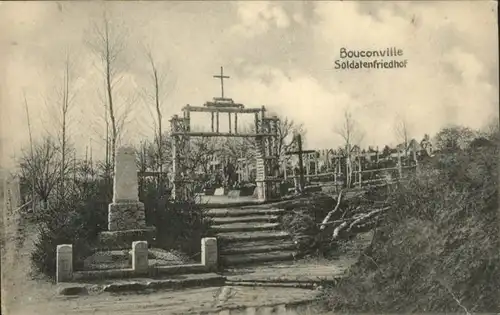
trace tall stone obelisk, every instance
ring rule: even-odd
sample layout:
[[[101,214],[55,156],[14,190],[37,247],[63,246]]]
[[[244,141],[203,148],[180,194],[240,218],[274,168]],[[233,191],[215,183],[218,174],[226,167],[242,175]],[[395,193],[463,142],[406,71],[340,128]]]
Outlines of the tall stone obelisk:
[[[113,201],[108,207],[108,231],[101,233],[100,237],[101,245],[109,249],[115,249],[130,248],[133,241],[148,241],[150,244],[154,238],[155,227],[147,227],[145,220],[145,211],[144,204],[139,201],[137,171],[135,149],[132,147],[119,147],[116,151],[114,170],[113,193]]]

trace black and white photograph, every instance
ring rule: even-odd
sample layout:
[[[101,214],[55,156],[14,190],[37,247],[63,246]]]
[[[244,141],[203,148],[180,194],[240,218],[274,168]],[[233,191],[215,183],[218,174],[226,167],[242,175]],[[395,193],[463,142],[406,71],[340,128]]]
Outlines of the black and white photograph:
[[[129,315],[142,314],[285,315],[342,314],[500,314],[500,266],[499,149],[500,145],[498,3],[494,1],[164,1],[0,1],[0,85],[1,313],[8,315],[96,314]]]

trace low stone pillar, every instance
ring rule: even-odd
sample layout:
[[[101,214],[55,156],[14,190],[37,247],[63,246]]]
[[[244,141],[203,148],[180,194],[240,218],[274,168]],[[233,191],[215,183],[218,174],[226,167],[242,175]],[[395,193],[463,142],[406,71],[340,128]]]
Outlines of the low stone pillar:
[[[218,256],[217,239],[213,237],[208,238],[202,238],[201,243],[201,261],[202,265],[206,266],[210,271],[214,271],[218,269]]]
[[[57,246],[56,251],[56,283],[72,281],[73,276],[73,248],[71,244],[63,244]]]
[[[136,241],[132,243],[132,268],[134,272],[140,274],[144,274],[148,272],[149,263],[148,258],[148,243],[145,241]]]

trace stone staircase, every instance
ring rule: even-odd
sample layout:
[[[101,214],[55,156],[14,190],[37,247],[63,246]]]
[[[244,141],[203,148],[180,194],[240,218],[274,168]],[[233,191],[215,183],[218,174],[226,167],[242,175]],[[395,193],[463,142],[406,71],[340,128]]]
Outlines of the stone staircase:
[[[285,212],[282,209],[270,208],[259,209],[259,208],[248,209],[244,208],[220,208],[218,209],[210,209],[207,214],[212,220],[211,230],[214,232],[218,240],[219,248],[219,258],[223,267],[229,267],[279,261],[286,261],[293,260],[295,255],[295,245],[290,235],[282,230],[279,223],[279,217]]]

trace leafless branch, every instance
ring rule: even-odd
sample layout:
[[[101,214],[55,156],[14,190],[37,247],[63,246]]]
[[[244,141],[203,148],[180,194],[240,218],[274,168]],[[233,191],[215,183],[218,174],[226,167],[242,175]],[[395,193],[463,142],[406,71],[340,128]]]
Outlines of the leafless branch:
[[[438,283],[447,290],[447,291],[452,297],[455,301],[464,311],[467,315],[471,315],[471,314],[467,308],[462,304],[461,300],[457,298],[457,297],[452,291],[450,287],[443,282],[445,281],[439,280]]]
[[[330,211],[329,212],[325,217],[322,222],[320,228],[320,230],[324,230],[326,226],[326,224],[330,219],[333,214],[336,213],[339,208],[342,196],[342,190],[341,190],[338,195],[337,199],[337,203],[334,209]]]

